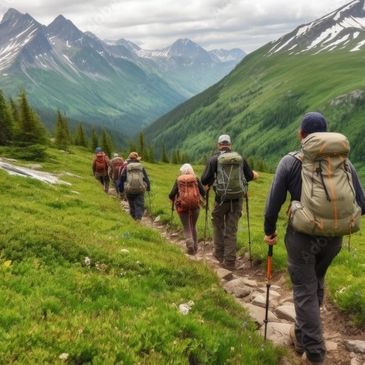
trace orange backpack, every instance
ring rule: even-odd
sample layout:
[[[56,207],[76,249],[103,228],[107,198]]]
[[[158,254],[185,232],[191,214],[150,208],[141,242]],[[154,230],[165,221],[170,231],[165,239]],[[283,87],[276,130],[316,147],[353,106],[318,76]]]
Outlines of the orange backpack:
[[[189,174],[187,175],[182,175],[177,178],[178,196],[176,203],[176,207],[178,211],[186,211],[199,208],[200,204],[200,194],[197,179],[194,175]]]
[[[102,174],[107,175],[108,167],[108,165],[105,153],[101,152],[99,152],[96,154],[95,163],[95,172],[99,173],[97,174]]]

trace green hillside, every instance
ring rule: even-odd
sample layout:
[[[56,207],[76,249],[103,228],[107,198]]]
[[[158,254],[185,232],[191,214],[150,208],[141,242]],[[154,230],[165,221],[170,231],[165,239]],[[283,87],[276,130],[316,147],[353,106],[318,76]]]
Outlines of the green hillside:
[[[48,160],[42,164],[42,170],[58,173],[61,179],[73,185],[49,185],[36,180],[10,175],[0,168],[0,187],[2,199],[0,218],[0,364],[59,364],[63,363],[72,364],[182,364],[258,364],[276,365],[283,352],[264,342],[256,333],[256,328],[243,311],[220,287],[217,277],[202,263],[193,263],[184,256],[181,250],[162,239],[157,232],[139,225],[120,209],[119,200],[104,194],[90,171],[91,154],[85,150],[73,148],[71,154],[48,148]],[[165,165],[146,165],[151,174],[154,192],[153,209],[165,199],[165,190],[175,174]],[[179,313],[178,306],[191,300],[195,303],[187,317]],[[158,176],[169,174],[160,193]],[[17,164],[30,165],[24,161]]]
[[[365,144],[362,142],[365,136],[365,124],[363,118],[365,110],[365,76],[363,66],[364,51],[353,53],[346,51],[334,51],[330,53],[291,55],[285,54],[267,55],[270,44],[246,57],[232,72],[221,81],[205,91],[181,105],[155,122],[145,130],[146,137],[157,145],[164,144],[170,150],[177,148],[190,155],[192,159],[198,160],[212,150],[220,133],[227,133],[232,136],[234,146],[248,156],[255,156],[263,159],[272,166],[276,164],[280,156],[298,147],[296,135],[302,115],[309,111],[322,111],[329,122],[330,130],[344,132],[349,137],[352,147],[352,160],[359,165],[365,175],[363,159],[365,152]]]

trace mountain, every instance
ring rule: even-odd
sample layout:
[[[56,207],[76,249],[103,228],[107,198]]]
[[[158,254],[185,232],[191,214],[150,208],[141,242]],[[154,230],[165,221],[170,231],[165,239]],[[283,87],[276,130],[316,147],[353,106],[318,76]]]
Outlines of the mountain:
[[[179,40],[164,51],[145,51],[130,41],[122,40],[111,42],[103,41],[90,32],[82,32],[72,22],[60,14],[47,26],[40,24],[28,14],[23,14],[14,9],[8,9],[0,24],[0,89],[10,96],[16,95],[21,87],[28,92],[30,102],[44,115],[52,115],[57,108],[63,111],[73,120],[82,120],[89,124],[107,128],[114,132],[133,135],[141,128],[192,96],[216,82],[230,71],[241,59],[217,61],[210,56],[208,52],[190,40],[184,47]],[[52,119],[46,124],[53,125]],[[198,71],[200,77],[194,77]],[[193,49],[199,50],[195,54]]]
[[[352,159],[365,170],[363,157],[365,153],[365,125],[363,119],[365,111],[365,78],[364,69],[365,44],[362,40],[365,36],[365,23],[364,0],[352,2],[344,7],[311,23],[302,26],[290,33],[248,55],[232,72],[219,82],[205,91],[189,100],[156,121],[145,129],[146,138],[159,146],[165,145],[168,150],[180,149],[181,152],[189,153],[192,160],[200,160],[213,151],[219,133],[227,133],[232,136],[234,147],[242,152],[246,156],[254,156],[272,167],[276,165],[280,156],[299,147],[296,135],[301,118],[306,111],[322,111],[328,120],[331,130],[341,131],[349,137],[352,147]],[[346,35],[352,40],[345,44],[337,41]]]

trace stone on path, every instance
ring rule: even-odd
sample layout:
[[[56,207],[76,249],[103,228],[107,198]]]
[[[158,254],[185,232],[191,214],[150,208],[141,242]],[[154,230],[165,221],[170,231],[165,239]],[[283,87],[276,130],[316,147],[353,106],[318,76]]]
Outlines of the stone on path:
[[[348,350],[352,352],[359,353],[364,353],[365,355],[365,341],[357,340],[345,340],[345,345]]]
[[[243,281],[241,277],[236,279],[232,280],[224,284],[224,288],[229,294],[233,294],[235,297],[242,298],[247,296],[251,293],[252,289],[246,286]]]
[[[253,297],[252,304],[262,307],[266,308],[266,293],[264,294],[259,293],[255,294],[254,292]],[[277,303],[277,301],[280,296],[278,293],[273,291],[272,293],[270,290],[269,295],[269,306],[272,307],[276,305]]]
[[[217,276],[222,280],[227,280],[227,281],[232,279],[233,277],[233,273],[230,271],[223,268],[218,268],[216,271]]]
[[[271,340],[274,343],[278,345],[282,345],[287,346],[291,345],[291,341],[289,335],[289,331],[292,325],[290,324],[273,322],[269,322],[268,324],[267,331],[267,339]],[[264,330],[265,326],[262,326],[260,330],[262,336],[264,336]]]
[[[290,321],[295,322],[296,315],[295,310],[294,304],[285,304],[276,308],[276,313],[279,318]]]
[[[245,285],[252,287],[257,287],[257,281],[255,280],[251,280],[247,278],[242,278]]]
[[[338,344],[336,342],[332,341],[326,341],[325,344],[327,352],[337,351],[338,347]]]
[[[249,303],[246,303],[242,301],[238,301],[238,303],[244,307],[248,312],[251,318],[261,326],[264,322],[265,316],[265,309],[254,305]],[[276,315],[270,311],[268,313],[268,320],[271,321],[277,321],[278,319]]]

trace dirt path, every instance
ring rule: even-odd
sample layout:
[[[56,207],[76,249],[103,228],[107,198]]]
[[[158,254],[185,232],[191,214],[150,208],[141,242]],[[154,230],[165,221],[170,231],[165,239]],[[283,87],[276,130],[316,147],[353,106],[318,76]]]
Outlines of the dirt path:
[[[192,260],[203,262],[216,272],[224,289],[235,297],[238,303],[247,309],[253,319],[257,324],[258,331],[263,332],[264,307],[266,291],[265,265],[260,262],[254,261],[252,266],[247,256],[237,258],[237,270],[229,271],[221,268],[218,262],[213,256],[213,247],[212,242],[207,242],[204,246],[203,242],[199,242],[199,248],[197,254],[193,256],[185,254]],[[321,312],[322,322],[324,326],[324,336],[326,341],[327,351],[326,365],[365,365],[365,353],[349,351],[345,343],[346,340],[356,340],[365,341],[365,331],[353,326],[349,318],[341,313],[337,309],[327,298],[324,307]],[[294,321],[295,315],[291,290],[289,286],[289,279],[286,272],[278,272],[273,275],[270,291],[270,312],[268,330],[268,338],[275,343],[288,347],[289,351],[289,358],[281,361],[280,365],[301,364],[301,357],[294,352],[289,339],[288,330]],[[179,246],[185,252],[185,245],[181,231],[170,230],[168,226],[160,223],[158,217],[154,219],[146,215],[142,220],[142,224],[152,228],[158,230],[163,237],[173,244]],[[128,211],[127,202],[121,202],[122,208]]]

